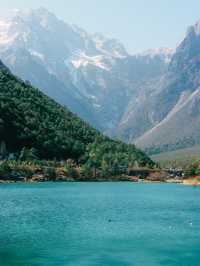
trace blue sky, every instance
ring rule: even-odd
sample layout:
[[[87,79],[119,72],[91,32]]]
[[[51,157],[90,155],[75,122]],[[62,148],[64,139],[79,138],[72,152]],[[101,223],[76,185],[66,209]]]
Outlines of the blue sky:
[[[166,47],[174,48],[178,42],[182,39],[188,26],[193,24],[200,19],[200,0],[5,0],[0,0],[1,10],[17,8],[21,9],[32,8],[37,8],[41,6],[45,7],[67,22],[76,24],[90,32],[100,32],[112,37],[119,39],[122,41],[129,52],[134,53],[145,50],[149,48]]]

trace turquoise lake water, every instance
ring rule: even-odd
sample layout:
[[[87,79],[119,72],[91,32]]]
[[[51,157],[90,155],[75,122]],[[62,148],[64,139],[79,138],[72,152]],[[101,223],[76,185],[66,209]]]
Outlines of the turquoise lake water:
[[[200,188],[171,184],[146,184],[124,183],[44,183],[42,184],[8,184],[0,185],[0,266],[55,266],[94,266],[155,266],[159,265],[166,266],[200,266]]]

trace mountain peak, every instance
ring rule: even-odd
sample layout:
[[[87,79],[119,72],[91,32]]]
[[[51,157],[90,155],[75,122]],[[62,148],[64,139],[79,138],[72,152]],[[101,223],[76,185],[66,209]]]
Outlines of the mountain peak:
[[[174,49],[164,47],[160,47],[162,48],[149,49],[143,52],[136,55],[136,56],[149,57],[152,59],[155,58],[159,57],[161,59],[167,64],[171,61],[171,59],[174,53]]]
[[[200,21],[197,21],[194,25],[190,26],[188,30],[187,35],[191,33],[193,33],[198,36],[200,35]]]
[[[46,8],[42,6],[37,9],[33,10],[33,12],[40,14],[46,15],[50,15],[54,14],[52,13]]]
[[[111,55],[117,58],[124,58],[128,56],[128,54],[126,50],[120,41],[116,39],[107,37],[104,35],[100,33],[94,33],[92,37],[94,41],[96,44],[97,49],[101,50],[103,52]]]
[[[20,17],[25,23],[39,23],[44,27],[51,27],[52,25],[57,23],[57,21],[59,21],[56,16],[47,9],[43,7],[41,7],[37,9],[32,9],[23,11],[19,11],[16,13],[16,17]]]
[[[8,13],[13,14],[13,16],[17,16],[26,17],[33,15],[39,16],[43,17],[41,16],[47,16],[45,17],[50,16],[48,17],[54,16],[55,18],[54,14],[44,7],[40,7],[36,9],[21,9],[23,10],[17,9],[12,10]]]
[[[173,53],[174,51],[174,49],[165,47],[163,47],[159,48],[149,49],[142,53],[144,55],[150,55],[154,56],[162,54],[165,55],[169,55]]]

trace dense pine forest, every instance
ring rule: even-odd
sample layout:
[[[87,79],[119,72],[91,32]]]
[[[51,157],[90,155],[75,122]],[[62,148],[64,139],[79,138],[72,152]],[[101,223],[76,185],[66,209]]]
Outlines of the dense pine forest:
[[[101,175],[118,175],[122,173],[126,173],[128,169],[136,163],[142,166],[152,167],[154,164],[143,152],[139,150],[133,145],[128,145],[118,141],[112,140],[97,131],[68,110],[68,109],[61,106],[32,86],[28,82],[24,82],[10,73],[10,72],[1,62],[0,73],[0,126],[1,148],[1,155],[2,159],[22,161],[40,161],[38,160],[71,161],[70,165],[82,166],[82,170],[86,171],[88,175],[93,175],[97,173],[101,173]]]

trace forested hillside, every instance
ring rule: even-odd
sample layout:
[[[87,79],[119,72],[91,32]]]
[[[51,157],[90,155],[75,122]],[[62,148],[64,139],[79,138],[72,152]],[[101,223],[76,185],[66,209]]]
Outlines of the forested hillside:
[[[136,161],[141,165],[153,165],[153,162],[142,152],[133,145],[128,145],[121,142],[112,140],[101,134],[68,110],[62,107],[26,82],[26,83],[12,75],[8,69],[1,65],[0,72],[0,108],[1,130],[1,139],[6,145],[7,155],[13,152],[17,158],[24,148],[31,149],[37,159],[51,159],[64,160],[71,159],[78,164],[84,165],[90,167],[94,166],[98,169],[113,169],[117,173],[118,168],[127,168]]]

